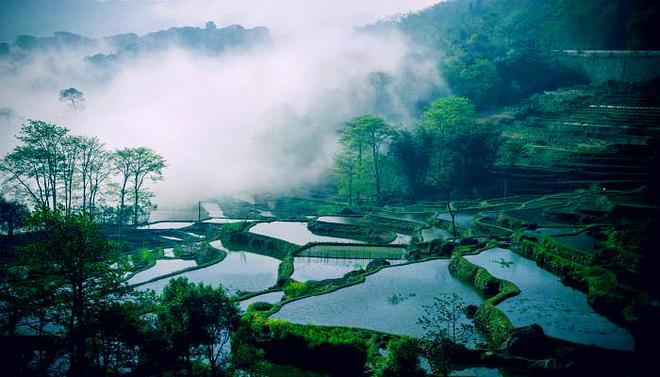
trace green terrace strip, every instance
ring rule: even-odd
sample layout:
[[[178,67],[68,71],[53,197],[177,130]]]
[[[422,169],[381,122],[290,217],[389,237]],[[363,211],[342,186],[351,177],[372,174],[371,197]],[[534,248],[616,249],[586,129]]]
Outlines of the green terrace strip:
[[[236,227],[227,232],[222,233],[223,241],[229,241],[225,243],[230,249],[241,247],[239,248],[259,254],[270,256],[282,260],[288,255],[297,249],[298,246],[286,241],[279,239],[249,232],[249,228],[254,225],[252,224],[246,227]]]
[[[187,272],[202,269],[223,261],[227,255],[225,251],[208,246],[204,252],[204,256],[198,260],[194,254],[184,254],[176,257],[182,259],[195,259],[198,265],[183,269],[182,269],[147,280],[133,285],[133,287],[137,287],[160,280],[179,275],[183,275]],[[126,278],[127,281],[138,273],[145,271],[155,266],[155,259],[152,266],[136,271]],[[175,249],[175,257],[177,254],[176,247]],[[209,256],[213,254],[213,258]]]
[[[471,284],[486,297],[486,300],[478,306],[474,320],[476,326],[487,338],[493,347],[501,347],[511,332],[515,328],[504,313],[499,309],[494,306],[508,298],[519,294],[520,290],[516,285],[508,281],[493,277],[486,269],[475,265],[460,255],[456,253],[452,258],[449,265],[449,270],[453,275],[462,280]]]
[[[556,249],[552,243],[544,242],[537,242],[523,237],[521,233],[516,233],[512,241],[512,250],[534,261],[544,268],[562,277],[566,284],[586,292],[589,304],[599,313],[620,324],[634,325],[637,319],[634,313],[636,309],[638,294],[631,288],[619,283],[617,276],[612,272],[601,267],[595,266],[585,266],[577,261],[577,256],[570,259],[556,253]]]
[[[363,259],[403,259],[405,252],[405,248],[401,246],[358,245],[318,244],[314,244],[301,248],[296,254],[296,256],[318,257],[325,258],[340,258]]]
[[[332,223],[320,221],[310,221],[307,226],[309,230],[316,234],[325,236],[357,239],[371,243],[388,243],[393,241],[396,239],[396,235],[393,231],[381,230],[376,227],[374,227],[352,224],[348,224]]]

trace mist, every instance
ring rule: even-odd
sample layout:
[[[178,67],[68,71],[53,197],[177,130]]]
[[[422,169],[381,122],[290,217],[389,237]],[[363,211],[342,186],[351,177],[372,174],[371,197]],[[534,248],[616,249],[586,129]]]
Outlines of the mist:
[[[173,45],[166,49],[145,52],[123,59],[111,68],[100,68],[85,61],[85,57],[99,52],[111,53],[114,46],[53,51],[37,54],[19,65],[0,61],[0,146],[4,155],[12,146],[14,135],[26,119],[40,119],[70,128],[73,133],[97,137],[111,149],[146,145],[164,156],[168,163],[164,181],[153,186],[158,204],[177,205],[242,192],[282,192],[298,186],[312,184],[330,171],[338,130],[351,117],[376,112],[403,126],[412,122],[411,105],[443,85],[434,64],[422,58],[403,36],[393,32],[374,35],[354,28],[354,21],[382,16],[383,7],[368,15],[359,12],[343,17],[344,23],[330,22],[317,24],[289,22],[285,12],[274,12],[273,25],[283,25],[289,23],[298,27],[271,30],[272,43],[210,54]],[[179,19],[195,20],[217,3],[211,2],[195,14],[189,6],[174,8],[177,2],[154,4],[153,12],[169,20],[177,8]],[[58,90],[74,86],[85,94],[85,101],[76,109],[58,100]],[[384,73],[392,79],[386,87],[378,88],[369,79],[373,73]],[[415,85],[416,98],[404,97],[402,87]],[[307,6],[300,9],[312,15],[319,9]],[[305,17],[298,14],[293,18],[301,20]]]

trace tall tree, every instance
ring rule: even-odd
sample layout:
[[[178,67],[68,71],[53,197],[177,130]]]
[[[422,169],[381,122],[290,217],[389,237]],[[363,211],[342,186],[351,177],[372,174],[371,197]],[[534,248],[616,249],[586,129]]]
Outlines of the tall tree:
[[[170,344],[175,348],[174,352],[181,360],[190,377],[193,373],[191,364],[196,357],[209,363],[212,377],[217,376],[227,364],[229,360],[228,346],[231,333],[236,329],[239,323],[239,310],[235,303],[229,299],[222,288],[214,288],[208,285],[189,283],[186,278],[178,278],[170,281],[162,292],[160,310],[158,314],[158,326],[165,334]]]
[[[58,193],[61,188],[63,161],[63,141],[68,133],[67,129],[50,123],[34,120],[28,120],[28,123],[23,125],[17,137],[21,144],[3,158],[0,169],[6,176],[8,182],[17,185],[31,200],[37,208],[53,209],[58,207]]]
[[[70,88],[64,89],[59,92],[59,97],[60,101],[69,103],[71,107],[76,107],[77,103],[84,101],[84,93],[79,90],[75,88],[71,87]]]
[[[451,191],[461,192],[468,191],[473,188],[479,181],[484,179],[490,165],[494,159],[496,150],[495,146],[496,134],[492,128],[486,125],[479,125],[475,123],[475,113],[474,108],[468,99],[460,97],[451,96],[436,99],[422,115],[420,128],[431,138],[433,144],[428,177],[430,184],[440,190],[448,201]]]
[[[99,327],[98,319],[101,311],[124,299],[129,292],[124,279],[127,265],[122,255],[99,235],[98,226],[91,222],[86,214],[74,213],[65,216],[59,211],[38,212],[33,218],[34,225],[44,236],[41,240],[20,250],[17,263],[21,268],[14,269],[13,279],[9,279],[9,289],[18,292],[33,292],[27,308],[9,307],[10,311],[23,310],[25,317],[36,316],[42,319],[42,323],[52,324],[62,329],[55,332],[55,336],[62,336],[70,359],[69,375],[76,376],[96,374],[93,351]]]
[[[82,192],[81,197],[81,208],[92,218],[94,218],[95,212],[96,201],[102,185],[106,182],[110,175],[110,159],[111,155],[104,149],[104,145],[96,138],[80,137],[80,149],[79,166]]]
[[[133,224],[137,224],[140,207],[139,203],[140,199],[145,197],[144,186],[145,180],[157,181],[163,179],[163,170],[166,166],[164,158],[151,149],[144,147],[139,147],[132,150],[132,157],[131,170],[133,197],[134,201],[133,212]]]
[[[126,210],[125,203],[129,180],[131,176],[133,156],[132,149],[128,148],[124,148],[114,152],[112,156],[113,167],[115,171],[119,176],[120,182],[118,186],[119,203],[118,222],[123,225],[125,221]]]
[[[394,133],[393,128],[382,118],[368,115],[355,118],[347,123],[340,138],[340,142],[344,148],[353,150],[357,159],[357,165],[359,170],[366,161],[364,157],[365,152],[369,157],[369,164],[374,183],[375,194],[378,201],[382,200],[382,181],[383,173],[382,161],[384,157],[384,147],[390,140]]]
[[[347,195],[348,199],[348,205],[350,208],[353,204],[354,183],[356,179],[357,171],[357,159],[353,150],[345,149],[336,154],[334,160],[335,170],[339,179],[339,191],[340,195]]]

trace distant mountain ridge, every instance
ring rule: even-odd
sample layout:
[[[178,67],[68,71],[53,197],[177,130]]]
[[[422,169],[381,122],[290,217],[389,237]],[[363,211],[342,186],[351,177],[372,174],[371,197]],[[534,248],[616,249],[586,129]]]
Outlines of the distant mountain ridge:
[[[95,39],[68,32],[55,32],[52,37],[40,37],[29,35],[19,35],[13,43],[0,43],[0,57],[9,57],[13,55],[22,55],[38,52],[60,51],[68,49],[79,48],[93,51],[90,58],[93,63],[115,58],[122,55],[159,50],[174,46],[186,49],[196,50],[209,53],[218,53],[228,49],[247,48],[257,45],[270,43],[270,31],[264,27],[258,27],[247,29],[239,25],[235,25],[219,28],[212,22],[208,22],[204,28],[196,27],[174,27],[140,36],[134,33],[122,34]]]

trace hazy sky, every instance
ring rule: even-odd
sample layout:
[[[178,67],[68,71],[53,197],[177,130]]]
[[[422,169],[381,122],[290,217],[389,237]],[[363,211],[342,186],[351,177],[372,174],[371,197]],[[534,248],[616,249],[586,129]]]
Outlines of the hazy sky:
[[[341,27],[372,22],[391,15],[417,10],[432,5],[440,0],[0,0],[0,41],[12,42],[18,34],[49,35],[56,31],[68,31],[95,37],[130,32],[141,34],[173,26],[201,25],[210,19],[220,25],[241,24],[247,27],[256,26],[267,26],[277,33],[288,32],[302,28],[336,26]]]

